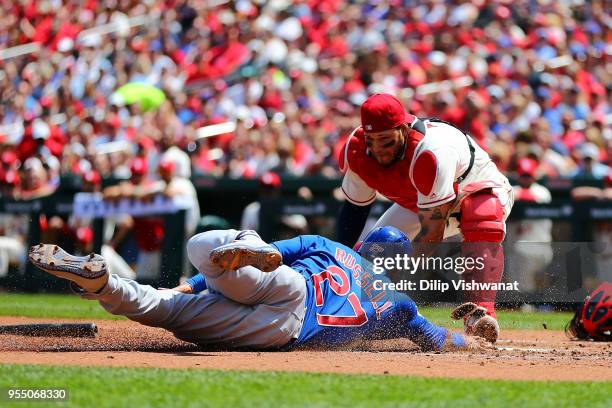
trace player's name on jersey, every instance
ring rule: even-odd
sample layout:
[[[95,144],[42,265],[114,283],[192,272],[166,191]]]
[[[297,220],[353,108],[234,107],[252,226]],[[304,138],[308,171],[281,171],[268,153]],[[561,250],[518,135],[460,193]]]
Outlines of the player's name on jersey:
[[[163,214],[175,213],[182,209],[188,209],[192,202],[188,196],[178,196],[170,198],[159,195],[148,201],[129,199],[122,199],[118,201],[104,201],[101,193],[77,193],[74,198],[74,215],[82,217],[101,217],[115,215],[130,215],[139,216]]]
[[[438,291],[442,293],[449,291],[451,287],[455,290],[460,291],[487,290],[500,291],[519,291],[519,285],[518,281],[510,282],[480,282],[473,280],[469,281],[463,280],[459,280],[448,282],[440,280],[421,280],[417,281],[405,280],[400,280],[397,282],[392,282],[380,280],[375,280],[373,283],[374,290],[409,291]]]

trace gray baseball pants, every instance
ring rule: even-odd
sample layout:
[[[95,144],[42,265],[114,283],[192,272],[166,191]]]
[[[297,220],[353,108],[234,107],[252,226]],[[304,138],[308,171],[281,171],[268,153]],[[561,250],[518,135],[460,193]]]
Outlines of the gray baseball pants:
[[[234,230],[215,230],[196,235],[187,242],[187,251],[190,262],[206,277],[209,294],[185,294],[172,290],[160,290],[111,274],[107,285],[97,294],[83,293],[82,298],[98,300],[109,313],[125,316],[132,320],[148,326],[160,327],[169,330],[179,339],[200,344],[212,344],[225,347],[275,348],[284,346],[299,336],[305,314],[306,284],[303,276],[285,264],[272,272],[266,273],[250,266],[231,271],[222,269],[212,264],[209,259],[210,251],[219,246],[232,242],[240,231]]]

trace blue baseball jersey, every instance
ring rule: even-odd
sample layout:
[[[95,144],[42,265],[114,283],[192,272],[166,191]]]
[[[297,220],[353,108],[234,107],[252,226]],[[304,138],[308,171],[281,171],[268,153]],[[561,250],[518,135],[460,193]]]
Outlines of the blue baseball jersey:
[[[415,303],[406,296],[398,293],[374,289],[374,281],[383,279],[371,271],[370,264],[363,260],[357,252],[341,244],[317,235],[304,235],[291,239],[272,243],[282,254],[284,263],[303,275],[307,283],[306,313],[301,333],[293,346],[308,345],[320,345],[325,347],[347,343],[357,339],[372,338],[410,337],[406,331],[410,328],[408,323],[417,313]]]
[[[306,311],[302,329],[298,339],[285,348],[289,349],[305,345],[324,348],[346,344],[358,339],[379,339],[404,337],[410,339],[423,350],[441,350],[449,334],[446,329],[434,325],[418,313],[417,306],[411,298],[402,293],[375,289],[375,280],[386,281],[385,275],[377,275],[372,272],[371,265],[350,248],[320,236],[310,235],[303,235],[290,240],[278,241],[272,244],[282,253],[284,263],[304,276],[307,290]],[[188,280],[195,294],[206,288],[205,278],[202,274],[198,274]],[[463,336],[455,333],[451,338],[453,345],[465,345]]]

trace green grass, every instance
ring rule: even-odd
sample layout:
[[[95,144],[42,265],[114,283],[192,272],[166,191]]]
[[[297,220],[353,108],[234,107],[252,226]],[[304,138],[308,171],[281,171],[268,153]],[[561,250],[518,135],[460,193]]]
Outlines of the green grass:
[[[502,329],[527,329],[544,330],[544,324],[547,330],[562,330],[567,322],[572,318],[573,314],[568,312],[526,312],[502,310],[497,312],[497,318]],[[437,307],[426,307],[424,308],[418,308],[421,314],[435,323],[446,327],[459,328],[463,325],[463,321],[454,321],[449,318],[450,314],[451,308]]]
[[[15,316],[48,318],[79,318],[102,319],[116,320],[125,318],[121,316],[115,316],[107,312],[101,307],[97,301],[84,300],[75,295],[53,294],[14,294],[2,293],[0,296],[0,316]]]
[[[111,319],[116,320],[125,318],[107,313],[96,301],[83,300],[74,295],[34,294],[6,294],[0,294],[0,316],[17,316],[51,318]],[[550,330],[561,330],[571,318],[571,314],[557,312],[547,313],[541,312],[499,311],[498,318],[502,329],[543,329],[543,323]],[[444,325],[445,327],[460,328],[463,322],[452,321],[449,317],[451,309],[446,307],[427,307],[419,309],[423,315],[437,324]]]
[[[69,395],[68,400],[55,406],[137,407],[210,406],[234,407],[295,406],[333,406],[362,407],[406,406],[433,407],[444,406],[461,407],[465,406],[492,407],[514,406],[521,407],[604,407],[612,391],[612,383],[536,382],[467,380],[387,376],[265,372],[246,372],[184,369],[100,368],[12,365],[0,365],[0,387],[6,396],[6,388],[67,388]],[[14,406],[41,406],[40,402],[22,403]]]

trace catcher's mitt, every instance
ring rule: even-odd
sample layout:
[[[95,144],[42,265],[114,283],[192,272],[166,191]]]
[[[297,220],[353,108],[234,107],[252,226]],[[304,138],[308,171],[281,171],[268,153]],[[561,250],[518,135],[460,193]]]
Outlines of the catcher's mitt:
[[[572,339],[581,340],[591,339],[597,341],[612,341],[612,283],[605,282],[600,285],[586,298],[584,303],[581,308],[577,310],[572,320],[566,325],[565,330],[566,335]]]

